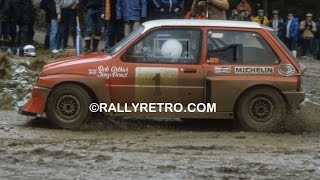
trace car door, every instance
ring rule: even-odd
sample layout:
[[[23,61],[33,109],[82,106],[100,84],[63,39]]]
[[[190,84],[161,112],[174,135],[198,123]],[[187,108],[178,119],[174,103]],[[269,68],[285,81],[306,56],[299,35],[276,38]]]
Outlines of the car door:
[[[207,63],[203,65],[206,76],[206,79],[210,79],[211,87],[209,94],[212,100],[217,103],[217,112],[232,112],[236,101],[240,94],[248,87],[252,86],[257,82],[262,84],[268,80],[273,80],[277,67],[280,62],[279,58],[264,38],[262,34],[253,29],[247,29],[243,30],[239,29],[228,29],[224,30],[218,29],[213,29],[207,31],[207,40],[206,44],[207,48],[207,53],[206,55]]]
[[[199,102],[203,102],[204,92],[204,75],[202,67],[200,64],[200,44],[202,33],[200,29],[192,28],[159,28],[147,33],[137,42],[133,44],[126,49],[119,59],[113,62],[113,67],[120,67],[127,68],[128,73],[126,78],[120,77],[110,77],[111,91],[111,98],[112,102],[127,103],[145,103],[152,102],[175,103],[182,103],[184,106],[191,102],[195,103]]]

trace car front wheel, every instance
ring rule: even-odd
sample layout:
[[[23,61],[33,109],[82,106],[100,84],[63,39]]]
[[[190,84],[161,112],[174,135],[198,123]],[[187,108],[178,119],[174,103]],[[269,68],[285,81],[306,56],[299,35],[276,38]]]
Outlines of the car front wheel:
[[[76,85],[70,84],[64,84],[66,85],[61,85],[54,89],[48,99],[46,113],[51,123],[59,127],[67,129],[71,129],[78,128],[88,120],[91,114],[89,110],[89,106],[92,101],[87,91],[81,87]]]
[[[271,88],[267,87],[262,87],[260,88],[255,88],[245,93],[241,98],[237,108],[237,116],[239,121],[243,128],[254,131],[277,131],[281,127],[282,123],[286,117],[287,113],[286,104],[283,98],[279,92]]]

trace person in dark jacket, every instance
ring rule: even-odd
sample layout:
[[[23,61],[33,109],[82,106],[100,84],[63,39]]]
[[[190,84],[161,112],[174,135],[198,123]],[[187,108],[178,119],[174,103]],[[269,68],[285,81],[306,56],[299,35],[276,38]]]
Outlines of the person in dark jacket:
[[[32,24],[34,16],[34,8],[31,0],[7,0],[6,3],[4,11],[5,12],[10,15],[10,20],[12,21],[13,25],[16,25],[17,29],[15,29],[16,35],[17,36],[12,39],[15,39],[18,46],[23,46],[31,42],[29,34],[30,27]]]
[[[76,46],[76,20],[77,12],[79,4],[79,0],[55,0],[56,4],[57,19],[59,23],[58,33],[57,38],[57,49],[60,51],[66,48],[67,48],[68,44],[69,31],[71,32],[73,39],[73,43],[75,48]]]
[[[85,8],[86,10],[86,30],[85,39],[86,47],[87,51],[91,52],[97,52],[100,38],[102,29],[103,21],[102,16],[104,13],[104,0],[85,0],[81,2]],[[94,31],[93,41],[92,41],[92,37]],[[91,42],[92,42],[92,48],[91,46]]]
[[[125,29],[124,31],[126,37],[132,30],[136,28],[140,25],[140,21],[147,16],[147,4],[146,0],[118,0],[116,6],[116,19],[120,20],[120,19],[124,21],[125,25]]]
[[[44,47],[45,49],[49,49],[50,47],[50,31],[51,27],[50,16],[49,11],[47,11],[47,6],[48,0],[41,0],[40,5],[40,9],[44,10],[46,14],[45,21],[47,25],[47,27],[46,25],[47,29],[44,42]]]
[[[52,53],[56,53],[60,52],[57,49],[57,39],[58,25],[56,9],[56,4],[54,0],[42,0],[40,5],[41,7],[41,9],[45,10],[46,14],[46,21],[48,24],[47,29],[48,27],[47,32],[46,39],[48,34],[49,41],[48,39],[50,50]]]
[[[273,28],[274,32],[276,33],[280,40],[284,41],[284,33],[285,29],[284,25],[284,21],[283,19],[279,17],[279,11],[277,10],[275,10],[272,12],[273,16],[274,17],[270,18],[269,25],[269,27]]]
[[[8,14],[4,11],[6,3],[6,0],[0,0],[0,38],[1,44],[4,40],[6,43],[9,39],[9,18]]]
[[[176,19],[180,16],[177,15],[183,10],[184,4],[184,0],[153,0],[154,4],[155,4],[156,10],[159,13],[158,18],[161,19]]]

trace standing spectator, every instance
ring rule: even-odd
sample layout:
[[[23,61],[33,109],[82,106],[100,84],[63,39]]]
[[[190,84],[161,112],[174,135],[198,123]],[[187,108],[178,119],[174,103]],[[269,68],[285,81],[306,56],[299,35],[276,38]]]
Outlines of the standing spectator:
[[[91,52],[97,52],[100,38],[102,29],[103,21],[102,16],[100,16],[104,14],[104,0],[87,0],[83,1],[85,9],[86,9],[86,29],[85,42],[87,51]],[[93,30],[94,30],[93,42],[92,40]],[[92,48],[91,45],[91,40],[92,42]]]
[[[16,35],[12,35],[14,41],[15,40],[17,46],[25,46],[30,40],[29,33],[29,29],[32,24],[32,22],[34,14],[34,10],[33,5],[31,0],[7,0],[6,2],[5,9],[3,9],[4,13],[8,14],[10,18],[12,24],[12,28],[10,28],[11,33],[17,32],[16,33]]]
[[[158,16],[156,16],[160,13],[156,12],[159,10],[155,11],[156,9],[155,5],[154,0],[146,0],[147,2],[147,17],[145,19],[146,21],[150,21],[153,20],[158,19]]]
[[[256,16],[253,20],[253,22],[256,22],[262,25],[267,26],[269,25],[269,21],[268,19],[264,14],[264,10],[260,9],[258,12],[258,16]]]
[[[56,9],[56,5],[54,0],[42,0],[41,3],[41,7],[46,13],[46,22],[48,23],[47,28],[47,33],[46,38],[47,38],[45,43],[49,43],[49,47],[51,52],[53,53],[57,53],[59,52],[57,49],[57,39],[58,25]]]
[[[140,21],[147,16],[147,5],[146,0],[118,0],[116,6],[116,19],[120,20],[120,19],[124,21],[125,24],[123,25],[125,26],[124,33],[126,37],[129,33],[140,25]]]
[[[242,10],[238,12],[237,9],[233,9],[232,12],[232,13],[229,19],[231,20],[238,21],[246,21],[245,14],[245,10]]]
[[[299,33],[299,23],[298,18],[295,18],[293,14],[294,13],[289,12],[287,18],[286,23],[285,21],[284,27],[286,28],[285,33],[285,41],[287,46],[290,50],[295,58],[296,56],[297,58],[297,44]]]
[[[314,55],[318,61],[319,59],[320,61],[320,18],[319,16],[317,23],[316,22],[317,32],[315,34],[315,44],[314,42],[315,46]]]
[[[245,14],[246,11],[245,10],[241,10],[239,13],[239,15],[237,20],[240,21],[247,21],[246,16],[246,12]]]
[[[0,0],[0,40],[1,42],[5,41],[3,42],[8,42],[9,40],[9,18],[10,18],[8,14],[6,13],[8,12],[5,12],[6,7],[4,6],[8,5],[6,3],[7,0]]]
[[[41,0],[40,5],[40,9],[44,10],[46,14],[45,21],[47,25],[47,29],[44,42],[44,48],[46,49],[50,49],[50,32],[51,26],[50,15],[50,11],[47,10],[47,8],[48,0]]]
[[[178,19],[178,14],[183,8],[184,4],[184,0],[153,0],[154,3],[156,8],[156,12],[158,12],[158,17],[161,19]],[[190,14],[194,15],[193,13]]]
[[[245,12],[244,20],[247,21],[252,21],[253,19],[253,15],[252,17],[251,11],[245,11]]]
[[[116,42],[120,41],[123,37],[123,25],[122,20],[117,20],[116,17],[116,5],[118,0],[105,0],[105,12],[104,16],[105,24],[105,44],[104,46],[106,50],[114,46]]]
[[[273,28],[274,31],[279,38],[280,40],[284,41],[284,29],[285,31],[284,25],[284,21],[283,19],[279,17],[279,11],[277,10],[275,10],[272,12],[273,16],[270,20],[269,25],[269,27]]]
[[[237,9],[232,9],[231,14],[229,18],[231,20],[237,21],[239,17]]]
[[[252,9],[250,5],[247,1],[248,0],[240,0],[238,3],[237,8],[236,8],[238,12],[239,12],[244,10],[245,11],[252,11]]]
[[[187,13],[184,18],[185,19],[205,19],[206,17],[206,10],[204,6],[197,6],[197,9],[194,9],[194,12],[191,12],[191,10],[188,12]]]
[[[56,5],[57,19],[59,23],[58,33],[57,38],[57,48],[60,52],[63,49],[67,48],[68,42],[69,31],[71,31],[73,39],[74,47],[76,46],[76,23],[77,9],[79,4],[79,0],[54,0],[56,1]]]
[[[306,13],[306,20],[302,21],[300,24],[300,30],[302,31],[302,35],[303,43],[302,52],[301,56],[306,56],[308,52],[311,52],[311,49],[314,37],[315,37],[315,33],[317,30],[316,23],[312,21],[312,14],[308,13],[307,15]]]
[[[219,20],[226,20],[226,12],[229,8],[229,4],[228,0],[209,0],[205,1],[199,0],[194,0],[192,5],[191,12],[194,12],[197,7],[198,9],[198,6],[204,6],[207,11],[206,14],[206,18],[210,19]]]
[[[35,18],[37,14],[36,10],[33,5],[32,0],[30,0],[32,7],[31,6],[33,14],[31,18],[31,22],[28,24],[27,43],[28,44],[30,45],[34,43],[34,38],[35,32],[34,30]]]

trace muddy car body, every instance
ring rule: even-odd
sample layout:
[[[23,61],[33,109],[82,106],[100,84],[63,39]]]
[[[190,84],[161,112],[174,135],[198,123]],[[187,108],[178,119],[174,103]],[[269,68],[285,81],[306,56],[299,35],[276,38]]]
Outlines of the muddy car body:
[[[238,119],[245,128],[261,131],[273,130],[285,117],[288,111],[299,109],[299,105],[304,99],[304,94],[301,89],[301,69],[299,65],[291,54],[270,30],[255,23],[245,22],[202,20],[158,20],[145,23],[107,52],[71,57],[53,62],[44,66],[32,91],[32,98],[21,108],[20,113],[27,115],[37,115],[45,113],[54,124],[64,128],[72,128],[77,127],[86,121],[91,114],[87,108],[91,102],[118,103],[161,102],[186,104],[191,103],[216,102],[217,106],[217,113],[138,113],[118,113],[106,114],[110,116],[146,116],[186,118]],[[179,58],[166,57],[165,53],[171,49],[175,49],[179,53]],[[167,44],[169,48],[165,49],[163,44]]]

